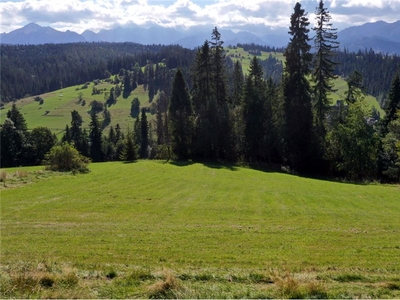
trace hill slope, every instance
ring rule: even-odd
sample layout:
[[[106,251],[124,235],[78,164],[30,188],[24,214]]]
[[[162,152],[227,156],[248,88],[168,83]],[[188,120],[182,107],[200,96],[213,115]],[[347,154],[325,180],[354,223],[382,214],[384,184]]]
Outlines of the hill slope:
[[[172,287],[170,292],[178,292],[184,298],[236,298],[290,297],[278,283],[289,276],[299,285],[313,282],[319,286],[324,285],[326,298],[382,296],[399,297],[399,290],[384,289],[384,282],[400,282],[398,254],[399,250],[400,219],[399,186],[357,185],[322,181],[225,165],[181,163],[167,163],[159,161],[141,161],[132,164],[120,163],[91,164],[91,173],[84,175],[61,175],[43,179],[22,187],[2,191],[1,229],[2,261],[3,283],[20,267],[37,269],[39,262],[61,279],[52,291],[62,288],[63,265],[78,276],[77,298],[86,290],[93,299],[93,289],[106,298],[148,297],[150,292],[146,287],[163,277],[158,272],[164,268],[169,268],[180,283]],[[29,295],[45,296],[46,290],[42,288]],[[113,269],[117,277],[112,281],[105,276]],[[297,296],[310,297],[305,290],[300,289]],[[169,295],[175,299],[179,294]]]
[[[91,101],[95,100],[104,102],[104,93],[99,95],[92,95],[93,82],[86,88],[82,90],[83,84],[80,85],[68,87],[48,93],[40,95],[45,101],[41,106],[38,102],[34,101],[34,97],[25,98],[17,101],[17,105],[20,109],[27,122],[28,128],[32,129],[38,126],[45,126],[49,128],[57,134],[65,130],[65,126],[70,124],[71,120],[71,110],[77,110],[83,118],[83,127],[87,129],[90,122],[89,105]],[[111,121],[110,125],[114,126],[118,123],[126,133],[128,127],[133,128],[134,120],[130,115],[131,102],[136,96],[140,101],[142,107],[148,107],[152,104],[149,101],[148,92],[144,90],[144,86],[140,85],[126,100],[121,96],[117,98],[117,103],[108,108],[111,114]],[[250,63],[253,56],[239,47],[227,49],[226,55],[231,57],[234,61],[240,60],[244,72],[247,74]],[[333,105],[338,100],[343,99],[347,89],[347,85],[343,78],[338,77],[334,82],[337,92],[331,96]],[[367,102],[378,110],[381,116],[384,116],[384,112],[375,97],[368,95],[366,98]],[[270,55],[283,62],[284,58],[282,53],[263,52],[259,59],[267,59]],[[7,103],[0,111],[0,119],[4,120],[6,113],[11,107],[12,103]],[[97,88],[102,89],[107,89],[103,92],[109,92],[113,85],[103,81]],[[81,92],[86,104],[78,103],[78,97]],[[158,98],[156,94],[154,101]]]

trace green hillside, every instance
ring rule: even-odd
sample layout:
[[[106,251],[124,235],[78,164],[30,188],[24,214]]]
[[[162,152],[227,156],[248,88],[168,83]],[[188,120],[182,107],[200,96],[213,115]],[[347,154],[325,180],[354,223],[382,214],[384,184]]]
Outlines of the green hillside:
[[[77,110],[83,118],[83,127],[88,128],[90,121],[90,102],[94,100],[105,102],[104,96],[114,85],[104,81],[95,87],[99,89],[104,89],[104,94],[92,95],[93,82],[90,83],[87,88],[82,88],[84,84],[65,88],[52,92],[40,95],[44,100],[44,104],[40,104],[31,97],[25,98],[20,100],[16,103],[27,122],[29,130],[39,126],[45,126],[49,128],[54,132],[58,134],[64,130],[66,125],[69,125],[71,121],[71,111]],[[144,86],[140,84],[126,100],[121,96],[117,98],[117,103],[107,108],[111,114],[111,125],[115,126],[118,122],[122,129],[126,131],[128,127],[133,128],[134,119],[130,115],[131,102],[136,96],[140,101],[142,107],[149,107],[149,102],[148,93],[144,90]],[[0,117],[3,121],[12,104],[8,102],[0,112]],[[85,106],[78,102],[80,92],[84,95],[82,97],[85,101]]]
[[[90,122],[89,105],[92,100],[105,101],[104,94],[98,95],[92,95],[93,82],[86,88],[82,88],[84,84],[65,88],[38,96],[44,98],[44,103],[40,104],[31,97],[25,98],[17,101],[17,105],[21,110],[27,122],[29,130],[42,125],[47,127],[57,134],[60,134],[71,121],[71,111],[75,109],[79,112],[83,119],[83,127],[87,128]],[[124,131],[127,131],[128,127],[132,128],[134,121],[130,115],[130,111],[131,103],[134,97],[138,97],[141,103],[141,107],[148,107],[150,104],[147,91],[143,90],[145,86],[141,85],[133,91],[129,98],[125,99],[122,96],[118,97],[116,104],[108,108],[111,113],[111,125],[115,126],[118,123]],[[240,60],[245,73],[247,73],[252,55],[238,47],[235,49],[227,49],[227,55],[231,56],[233,60]],[[336,93],[331,96],[333,105],[338,99],[343,99],[347,88],[347,83],[341,78],[337,78],[335,82]],[[376,108],[383,117],[384,113],[375,97],[368,95],[366,99],[371,106]],[[284,60],[283,53],[262,52],[261,59],[266,59],[271,55],[282,61]],[[113,85],[104,81],[95,87],[104,90],[105,93],[109,92]],[[13,103],[7,103],[0,111],[0,120],[4,120],[7,112]],[[83,107],[78,101],[79,93],[82,93],[85,104]],[[156,95],[153,99],[157,99]]]
[[[399,186],[381,185],[359,185],[324,181],[227,165],[167,163],[160,161],[140,161],[136,163],[109,163],[91,164],[91,173],[83,175],[53,174],[42,171],[40,167],[2,170],[1,197],[1,255],[0,298],[46,298],[265,298],[400,298],[400,240],[400,219]]]
[[[227,56],[230,56],[234,61],[239,60],[242,65],[243,70],[247,75],[249,68],[251,59],[254,57],[248,53],[250,52],[245,51],[243,48],[238,47],[235,49],[231,48],[227,49]],[[343,78],[339,77],[334,80],[334,88],[338,91],[331,95],[332,104],[334,105],[338,100],[343,100],[345,97],[345,93],[347,90],[347,83]],[[380,107],[379,103],[375,97],[371,95],[367,95],[366,100],[371,106],[378,110],[381,116],[385,116],[385,113],[381,107]],[[261,56],[258,57],[263,60],[268,58],[271,55],[284,63],[285,59],[283,53],[275,52],[269,52],[261,51]]]

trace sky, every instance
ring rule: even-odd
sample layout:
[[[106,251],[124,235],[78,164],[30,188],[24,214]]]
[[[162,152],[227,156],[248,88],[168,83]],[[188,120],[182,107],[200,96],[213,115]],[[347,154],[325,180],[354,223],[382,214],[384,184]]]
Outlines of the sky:
[[[80,33],[88,29],[97,32],[102,29],[112,29],[119,26],[124,27],[131,27],[135,25],[149,27],[157,25],[185,30],[190,27],[199,25],[237,30],[246,30],[256,33],[264,28],[288,27],[295,3],[299,1],[308,13],[310,21],[313,22],[313,16],[319,0],[192,0],[24,0],[0,0],[0,33],[9,32],[33,22],[43,26],[50,26],[61,31],[71,30]],[[324,2],[332,17],[333,27],[341,30],[347,27],[382,20],[390,23],[400,20],[400,0],[325,0]]]

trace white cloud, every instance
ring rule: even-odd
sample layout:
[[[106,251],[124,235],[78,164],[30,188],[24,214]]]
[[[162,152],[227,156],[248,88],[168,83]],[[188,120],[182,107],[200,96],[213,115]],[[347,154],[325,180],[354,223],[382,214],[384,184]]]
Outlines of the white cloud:
[[[118,26],[128,26],[133,24],[150,26],[156,24],[162,26],[186,28],[197,25],[204,25],[235,28],[243,26],[263,25],[270,27],[287,27],[296,0],[156,0],[70,0],[66,1],[46,0],[4,1],[0,0],[1,32],[7,32],[21,27],[31,22],[65,31],[69,29],[80,33],[87,29],[98,31],[103,28],[108,29]],[[400,0],[326,0],[325,3],[331,12],[333,24],[339,28],[353,24],[379,20],[390,22],[398,20],[400,15]],[[311,19],[317,5],[318,0],[301,0],[302,5],[308,12]]]

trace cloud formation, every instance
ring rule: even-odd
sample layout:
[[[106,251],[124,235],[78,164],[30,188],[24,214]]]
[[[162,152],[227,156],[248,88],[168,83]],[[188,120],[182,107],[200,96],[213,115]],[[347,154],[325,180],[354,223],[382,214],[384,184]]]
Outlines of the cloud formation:
[[[183,29],[194,26],[204,26],[235,29],[266,27],[288,27],[291,14],[296,1],[292,0],[248,0],[244,1],[232,0],[71,0],[62,2],[51,0],[7,0],[0,2],[1,32],[9,32],[32,22],[45,26],[50,26],[61,31],[72,30],[80,33],[87,29],[97,32],[101,29],[110,29],[119,26],[132,26],[133,24],[148,27],[156,25]],[[329,8],[334,26],[339,29],[354,25],[381,20],[388,22],[398,21],[400,14],[400,0],[325,0],[325,6]],[[318,0],[302,0],[301,3],[308,13],[311,23]]]

